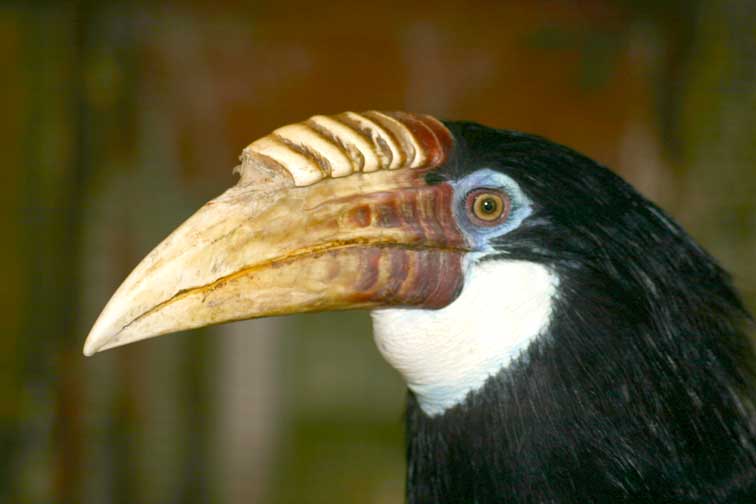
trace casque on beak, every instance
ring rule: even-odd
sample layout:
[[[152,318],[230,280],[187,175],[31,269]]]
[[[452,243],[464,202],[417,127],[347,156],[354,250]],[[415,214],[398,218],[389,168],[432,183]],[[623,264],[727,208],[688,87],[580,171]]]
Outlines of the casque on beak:
[[[462,285],[461,265],[466,245],[452,214],[452,188],[448,183],[426,184],[424,175],[446,162],[453,144],[449,131],[432,117],[400,113],[346,113],[335,116],[316,116],[300,124],[285,126],[244,149],[238,184],[204,206],[163,241],[132,272],[109,301],[91,331],[84,346],[85,355],[162,334],[235,320],[300,312],[390,306],[442,307],[453,301]]]

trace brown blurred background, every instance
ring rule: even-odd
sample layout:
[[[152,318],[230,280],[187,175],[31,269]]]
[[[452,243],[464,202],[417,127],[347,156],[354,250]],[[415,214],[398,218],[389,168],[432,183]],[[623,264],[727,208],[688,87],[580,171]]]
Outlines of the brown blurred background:
[[[374,350],[366,312],[313,315],[239,323],[150,340],[85,359],[80,353],[88,329],[114,289],[137,262],[193,210],[234,182],[231,171],[243,146],[276,127],[314,114],[367,109],[403,109],[538,133],[571,146],[612,167],[668,210],[734,274],[752,312],[756,306],[756,4],[749,0],[430,2],[371,3],[302,1],[246,4],[218,0],[177,2],[160,6],[150,2],[19,2],[0,5],[0,61],[2,89],[0,219],[2,277],[0,327],[0,498],[8,502],[109,503],[397,503],[403,501],[403,383]]]

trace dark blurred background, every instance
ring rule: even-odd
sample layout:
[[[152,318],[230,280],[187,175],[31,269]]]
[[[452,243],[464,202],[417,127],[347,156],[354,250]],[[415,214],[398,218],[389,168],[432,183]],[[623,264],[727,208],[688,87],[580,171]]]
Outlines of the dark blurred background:
[[[0,498],[8,502],[107,503],[399,503],[404,496],[403,384],[373,348],[368,315],[362,312],[301,316],[239,323],[150,340],[85,359],[80,353],[86,334],[112,292],[139,260],[191,212],[234,182],[231,171],[243,146],[278,126],[321,113],[371,109],[403,109],[538,133],[573,147],[612,167],[672,214],[732,272],[752,312],[756,302],[756,2],[746,0],[431,2],[370,3],[301,1],[246,4],[219,0],[175,2],[20,2],[0,4],[0,67],[2,71],[0,262],[4,267],[0,292]]]

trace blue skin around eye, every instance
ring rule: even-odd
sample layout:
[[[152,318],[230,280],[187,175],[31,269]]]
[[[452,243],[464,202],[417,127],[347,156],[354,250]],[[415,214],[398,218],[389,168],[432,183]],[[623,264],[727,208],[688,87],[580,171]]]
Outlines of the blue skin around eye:
[[[484,168],[452,183],[455,195],[454,212],[456,218],[470,244],[478,251],[485,252],[493,250],[488,242],[493,238],[503,235],[519,227],[523,220],[532,214],[532,203],[513,179],[499,172],[490,169]],[[500,225],[492,227],[478,226],[470,220],[466,210],[466,198],[469,192],[481,188],[489,188],[505,192],[509,196],[511,204],[510,214]]]

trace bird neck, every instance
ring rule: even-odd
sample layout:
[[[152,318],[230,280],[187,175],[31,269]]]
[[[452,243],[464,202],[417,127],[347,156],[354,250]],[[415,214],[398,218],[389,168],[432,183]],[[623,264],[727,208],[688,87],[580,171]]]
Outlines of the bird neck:
[[[555,502],[594,502],[599,495],[605,503],[629,499],[635,502],[740,502],[734,496],[756,497],[756,430],[749,360],[753,355],[743,328],[748,319],[724,279],[706,287],[710,292],[671,292],[661,283],[648,290],[646,300],[639,293],[623,292],[608,279],[604,289],[595,274],[582,278],[560,275],[561,286],[548,331],[533,342],[524,353],[459,404],[434,417],[426,414],[410,392],[407,419],[408,503],[432,503]],[[595,299],[580,298],[585,291],[599,294]]]
[[[480,389],[488,378],[509,365],[543,330],[549,323],[553,295],[558,283],[546,266],[531,262],[503,260],[485,261],[472,254],[466,259],[465,285],[455,301],[442,309],[391,308],[372,311],[374,339],[379,350],[387,361],[401,373],[423,411],[429,415],[437,415],[463,401],[470,392]]]

